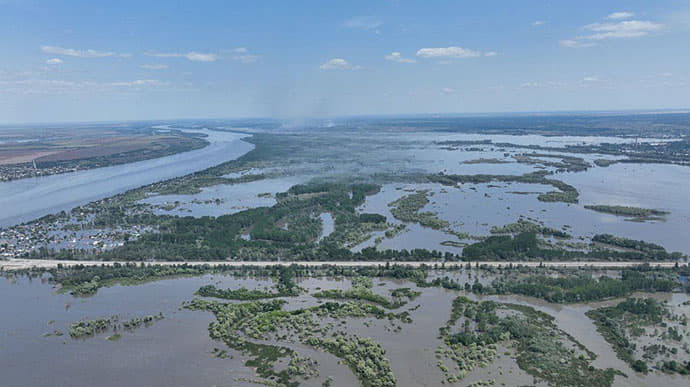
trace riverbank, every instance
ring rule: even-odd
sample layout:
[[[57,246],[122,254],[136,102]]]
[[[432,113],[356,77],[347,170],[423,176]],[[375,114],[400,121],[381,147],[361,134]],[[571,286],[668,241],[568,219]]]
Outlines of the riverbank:
[[[238,158],[254,148],[252,144],[241,140],[248,136],[242,133],[214,131],[210,130],[198,130],[194,133],[204,133],[210,145],[200,149],[148,160],[94,169],[90,169],[56,175],[23,179],[0,183],[0,206],[3,210],[0,216],[0,228],[12,226],[48,215],[70,210],[78,206],[152,183],[189,174]]]

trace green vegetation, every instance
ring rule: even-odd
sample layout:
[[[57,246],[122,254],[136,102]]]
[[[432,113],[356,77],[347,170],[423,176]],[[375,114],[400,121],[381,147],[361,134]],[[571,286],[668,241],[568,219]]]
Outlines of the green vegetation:
[[[651,369],[647,362],[653,362],[663,356],[667,358],[658,362],[655,367],[665,372],[678,373],[685,375],[690,374],[690,361],[682,361],[668,358],[682,351],[681,345],[684,338],[682,334],[678,333],[679,327],[687,326],[687,316],[673,316],[666,306],[651,298],[640,299],[632,298],[621,302],[614,306],[590,310],[586,313],[594,322],[602,336],[612,345],[619,358],[625,361],[637,372],[646,373]],[[665,344],[650,344],[641,348],[634,342],[637,338],[645,336],[655,338]],[[666,332],[658,334],[659,329],[667,328]],[[678,327],[674,326],[674,322],[678,323]]]
[[[595,260],[618,261],[616,260],[643,261],[679,260],[683,257],[683,253],[669,253],[661,246],[641,241],[635,241],[606,234],[595,235],[592,239],[594,243],[588,251],[571,250],[555,247],[542,241],[537,238],[537,233],[533,231],[526,231],[513,235],[494,235],[476,243],[466,246],[462,253],[462,259],[466,261],[488,260],[499,261],[540,260],[548,261]],[[517,226],[508,225],[507,230],[518,230],[532,226],[518,224]],[[622,251],[599,247],[595,243],[627,249]],[[545,229],[540,231],[548,233],[556,230]],[[500,228],[494,231],[505,231]]]
[[[89,296],[94,295],[101,286],[101,280],[99,276],[94,276],[90,281],[86,281],[75,285],[70,292],[71,295],[78,296]]]
[[[608,234],[598,234],[592,237],[592,242],[599,243],[624,249],[634,250],[642,253],[654,260],[675,260],[683,258],[683,254],[678,252],[668,253],[662,246],[648,242],[629,239]]]
[[[135,317],[129,320],[122,322],[121,326],[125,329],[133,330],[142,326],[150,326],[154,322],[160,320],[164,318],[162,312],[157,315],[149,315],[142,317]]]
[[[396,380],[391,368],[389,360],[385,356],[385,351],[380,344],[368,338],[337,336],[338,337],[322,339],[314,337],[307,340],[308,344],[315,347],[322,348],[338,357],[342,358],[358,377],[365,387],[392,387],[397,385]]]
[[[562,172],[566,171],[571,172],[578,172],[585,171],[592,166],[582,158],[572,156],[546,153],[535,153],[516,155],[512,156],[520,163],[531,164],[536,164],[545,167],[550,167],[555,168],[557,172]],[[550,161],[551,158],[561,159],[559,161]]]
[[[102,319],[88,320],[84,320],[74,323],[70,324],[69,334],[73,338],[80,338],[93,335],[104,331],[111,327],[112,323],[112,318],[100,318]]]
[[[321,298],[325,298],[343,300],[353,300],[366,301],[374,303],[390,309],[395,309],[407,304],[406,298],[412,299],[420,294],[419,292],[412,292],[409,288],[401,289],[396,289],[392,291],[393,300],[381,295],[375,293],[371,290],[372,286],[371,278],[365,277],[357,277],[352,280],[352,288],[347,290],[335,289],[323,290],[313,294],[314,297]]]
[[[495,158],[477,158],[479,159],[466,160],[460,163],[465,164],[503,164],[510,163],[510,161],[503,160]]]
[[[223,268],[216,269],[210,266],[176,265],[172,266],[135,264],[136,263],[125,264],[115,263],[111,266],[76,266],[67,268],[58,265],[58,268],[47,270],[51,275],[51,280],[61,285],[61,291],[67,291],[76,296],[89,296],[94,294],[102,287],[108,287],[115,284],[128,285],[136,285],[151,281],[178,276],[186,276],[201,275],[223,270]],[[230,269],[226,267],[226,271]]]
[[[16,274],[39,275],[47,272],[50,276],[50,281],[59,284],[63,291],[69,291],[76,288],[85,283],[96,284],[97,288],[106,287],[116,284],[125,285],[136,285],[148,282],[184,276],[200,276],[206,274],[225,274],[244,277],[249,275],[287,279],[282,274],[289,273],[289,278],[302,276],[313,275],[317,272],[327,276],[368,277],[384,277],[400,279],[409,279],[415,282],[422,281],[426,276],[426,268],[413,268],[392,264],[377,266],[350,267],[323,265],[319,267],[315,267],[272,265],[261,267],[225,265],[192,265],[188,264],[168,265],[150,265],[131,263],[123,264],[115,263],[111,266],[87,266],[81,265],[66,267],[60,265],[53,269],[30,269]]]
[[[252,319],[265,314],[280,311],[284,301],[276,300],[265,302],[256,301],[247,303],[235,304],[224,304],[213,301],[195,299],[184,307],[193,310],[205,310],[213,312],[217,319],[209,324],[209,333],[212,339],[224,341],[229,347],[243,352],[251,357],[245,364],[250,367],[257,367],[257,372],[261,377],[275,380],[285,385],[296,386],[296,382],[291,382],[295,375],[291,375],[288,370],[276,371],[272,367],[279,358],[292,355],[293,351],[288,348],[252,343],[237,334],[244,320]],[[261,334],[251,331],[256,336]],[[270,327],[263,326],[266,331]]]
[[[611,165],[615,164],[619,161],[616,160],[606,159],[596,159],[593,163],[600,167],[607,167]]]
[[[245,288],[241,288],[236,290],[226,289],[219,289],[212,285],[202,286],[197,292],[198,295],[205,297],[211,297],[236,300],[254,300],[270,298],[298,296],[300,292],[299,288],[293,280],[293,275],[294,269],[290,267],[280,267],[278,270],[278,275],[276,279],[276,292],[269,292],[258,290],[250,290]]]
[[[517,294],[541,298],[547,301],[556,303],[567,302],[579,302],[594,301],[625,296],[629,295],[636,291],[663,292],[668,292],[674,289],[678,283],[674,276],[660,276],[656,273],[637,270],[623,270],[621,279],[616,279],[605,276],[597,278],[584,274],[564,277],[553,277],[542,275],[532,275],[517,279],[504,279],[493,281],[491,289],[483,288],[482,292],[494,292],[498,294]]]
[[[296,385],[297,372],[291,367],[280,371],[274,369],[275,362],[279,358],[292,355],[293,351],[286,347],[258,344],[251,340],[264,340],[272,338],[283,340],[298,340],[304,344],[323,349],[343,359],[353,370],[365,386],[393,386],[396,382],[381,346],[370,339],[361,339],[356,336],[347,336],[336,333],[334,338],[326,338],[327,332],[332,332],[333,324],[322,326],[319,322],[325,318],[372,317],[379,319],[389,319],[404,318],[404,315],[387,314],[380,308],[373,305],[356,302],[338,303],[332,302],[309,308],[290,311],[283,311],[284,300],[275,300],[264,302],[258,301],[236,304],[226,304],[213,301],[195,299],[184,307],[194,310],[204,310],[213,312],[217,319],[208,326],[211,338],[225,342],[230,348],[241,351],[251,357],[246,366],[257,367],[257,373],[262,377],[290,386]]]
[[[579,195],[576,188],[561,181],[547,178],[550,172],[544,171],[539,171],[518,176],[512,175],[448,175],[444,174],[434,175],[430,175],[427,177],[429,181],[446,185],[455,186],[458,184],[484,184],[498,181],[502,182],[550,185],[559,190],[545,193],[539,195],[538,200],[546,202],[554,202],[577,203]]]
[[[406,222],[411,222],[418,223],[422,226],[431,228],[435,230],[441,230],[446,233],[453,235],[461,239],[478,239],[460,231],[454,230],[448,222],[439,218],[434,212],[419,212],[429,201],[428,196],[434,193],[428,190],[422,190],[412,194],[404,196],[399,199],[388,204],[391,208],[391,212],[396,219]],[[392,237],[396,235],[404,229],[404,225],[397,225],[394,229],[386,232],[386,237]],[[453,243],[459,243],[454,241],[446,241],[444,245],[449,245]]]
[[[665,220],[665,216],[669,214],[669,212],[653,209],[626,206],[612,205],[585,205],[584,208],[598,212],[627,217],[632,221],[654,221]]]
[[[429,201],[428,197],[430,190],[422,190],[413,194],[407,195],[389,204],[391,208],[391,212],[395,218],[405,222],[415,222],[425,227],[429,227],[436,230],[444,229],[450,226],[448,222],[441,219],[435,214],[431,212],[419,212]]]
[[[200,287],[196,294],[203,297],[210,297],[235,300],[255,300],[288,296],[277,292],[268,292],[260,290],[250,290],[243,287],[235,290],[229,289],[219,289],[212,285],[206,285],[201,287]]]
[[[149,326],[155,322],[164,318],[163,313],[156,315],[149,315],[141,317],[135,317],[127,321],[120,322],[118,316],[113,316],[109,318],[103,318],[91,320],[83,320],[70,324],[69,334],[73,338],[81,338],[93,336],[98,333],[101,333],[109,329],[116,331],[119,329],[133,330],[142,326]],[[120,335],[116,333],[107,339],[114,341],[119,339]]]
[[[554,324],[553,317],[525,306],[512,304],[502,304],[490,301],[474,302],[461,295],[453,301],[451,317],[446,326],[439,329],[447,349],[442,348],[436,353],[440,357],[446,356],[454,360],[459,366],[460,374],[449,376],[448,381],[453,382],[464,377],[467,373],[476,367],[484,367],[495,358],[497,343],[516,347],[518,366],[534,377],[545,381],[551,385],[576,386],[610,386],[616,373],[613,369],[601,370],[590,365],[595,356]],[[459,321],[462,322],[457,332],[453,333]]]
[[[421,295],[423,293],[420,291],[414,291],[409,288],[397,288],[391,290],[391,296],[394,298],[407,298],[411,300],[413,300]]]
[[[462,255],[464,259],[469,260],[521,260],[540,257],[543,249],[540,249],[537,244],[536,234],[532,232],[523,232],[513,236],[491,236],[482,241],[466,246],[463,250]]]
[[[292,186],[287,192],[275,195],[278,203],[272,207],[261,207],[215,218],[205,217],[198,218],[161,216],[145,217],[146,221],[156,224],[157,232],[147,233],[135,240],[128,240],[121,246],[92,256],[89,252],[66,250],[56,252],[45,249],[33,252],[31,257],[36,258],[123,260],[166,260],[170,261],[193,260],[274,260],[277,256],[287,260],[319,261],[364,260],[429,260],[436,259],[457,260],[458,256],[420,249],[409,251],[380,251],[370,247],[354,254],[349,248],[367,239],[372,231],[388,229],[384,216],[376,214],[358,214],[355,208],[364,203],[365,197],[378,191],[379,186],[366,183],[343,184],[314,182],[309,184]],[[334,231],[317,243],[322,230],[318,215],[324,212],[332,213],[335,219]],[[128,219],[119,206],[113,206],[108,213],[108,220],[103,220],[104,224],[118,224],[112,219]],[[242,239],[247,233],[251,236],[250,240]],[[281,228],[282,224],[290,224],[288,229]]]
[[[502,226],[493,226],[490,231],[493,234],[518,234],[526,232],[538,234],[545,236],[552,236],[558,238],[571,239],[572,235],[560,230],[555,229],[540,225],[520,218],[516,223],[513,223]]]

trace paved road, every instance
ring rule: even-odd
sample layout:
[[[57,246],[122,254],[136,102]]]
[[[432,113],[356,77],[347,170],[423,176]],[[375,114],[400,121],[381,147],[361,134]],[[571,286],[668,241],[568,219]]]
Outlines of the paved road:
[[[356,261],[326,261],[322,262],[302,261],[287,262],[273,261],[233,261],[229,262],[217,261],[178,261],[174,262],[168,261],[158,261],[154,262],[147,262],[148,265],[174,265],[185,264],[197,265],[206,264],[210,265],[251,266],[263,267],[264,266],[297,264],[307,266],[331,265],[348,267],[385,265],[386,263],[397,264],[414,267],[438,263],[436,262],[395,262],[373,261],[368,262]],[[549,267],[581,267],[614,268],[633,267],[645,262],[627,262],[590,261],[542,262],[524,262],[519,261],[511,262],[480,261],[472,262],[473,266],[477,264],[495,267],[511,265],[519,265],[533,267],[541,265]],[[15,270],[32,268],[53,268],[60,264],[64,266],[83,265],[91,266],[96,265],[111,265],[116,262],[90,261],[67,261],[45,260],[11,259],[6,261],[0,261],[0,270]],[[677,262],[648,262],[655,267],[671,268],[675,266]],[[446,267],[461,266],[468,262],[446,263]],[[680,266],[687,266],[688,262],[680,262]],[[118,262],[122,264],[127,262]]]

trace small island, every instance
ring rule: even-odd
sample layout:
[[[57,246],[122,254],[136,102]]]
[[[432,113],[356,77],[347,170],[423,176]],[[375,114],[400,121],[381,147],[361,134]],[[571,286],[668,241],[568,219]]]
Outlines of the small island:
[[[643,222],[648,221],[665,221],[669,212],[655,209],[651,209],[628,206],[612,205],[585,205],[584,208],[598,212],[627,217],[629,221]]]

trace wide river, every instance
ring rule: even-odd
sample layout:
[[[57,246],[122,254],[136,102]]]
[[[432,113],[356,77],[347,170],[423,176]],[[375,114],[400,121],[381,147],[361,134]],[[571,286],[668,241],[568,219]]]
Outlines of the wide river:
[[[200,149],[159,158],[132,163],[56,175],[18,180],[0,183],[0,227],[7,227],[64,210],[69,210],[80,205],[117,194],[136,187],[202,170],[239,157],[253,149],[253,145],[241,140],[246,134],[205,130],[200,130],[206,134],[210,145]]]

